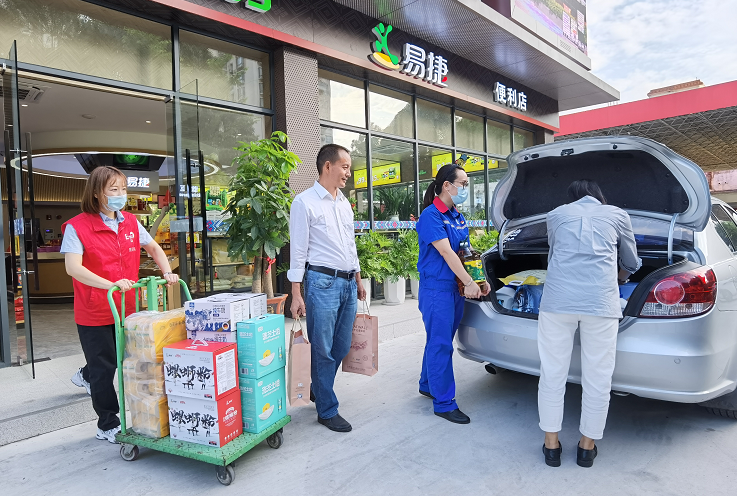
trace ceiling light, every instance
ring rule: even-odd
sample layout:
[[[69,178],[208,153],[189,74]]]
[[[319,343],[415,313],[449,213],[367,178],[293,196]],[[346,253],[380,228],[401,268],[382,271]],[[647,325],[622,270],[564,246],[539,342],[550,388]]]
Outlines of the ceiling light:
[[[147,123],[145,124],[151,124],[151,121],[149,120],[144,121]]]
[[[86,119],[95,119],[96,117],[95,115],[91,114],[81,114],[81,118],[82,117]]]
[[[28,104],[21,104],[22,107],[28,107]]]

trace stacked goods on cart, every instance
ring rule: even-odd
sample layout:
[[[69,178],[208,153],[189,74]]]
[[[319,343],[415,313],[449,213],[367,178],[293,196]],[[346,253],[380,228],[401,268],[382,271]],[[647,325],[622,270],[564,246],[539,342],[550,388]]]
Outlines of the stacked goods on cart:
[[[187,338],[192,339],[198,339],[206,341],[225,342],[232,343],[236,342],[235,332],[237,323],[265,314],[267,310],[267,302],[266,295],[262,293],[257,294],[251,293],[225,293],[186,302],[185,307]]]
[[[286,416],[286,393],[285,370],[286,361],[285,324],[284,316],[280,314],[267,314],[237,323],[238,370],[244,432],[258,433],[266,429]]]
[[[183,308],[164,312],[145,311],[132,314],[125,319],[125,331],[126,345],[122,371],[125,388],[125,398],[131,413],[131,429],[141,435],[153,438],[160,438],[169,434],[169,421],[167,401],[164,384],[163,351],[165,346],[182,340],[186,335]]]
[[[217,447],[222,447],[242,433],[242,422],[240,408],[240,392],[237,386],[237,367],[236,344],[187,339],[166,347],[164,351],[164,365],[165,387],[168,400],[170,435],[174,439]]]

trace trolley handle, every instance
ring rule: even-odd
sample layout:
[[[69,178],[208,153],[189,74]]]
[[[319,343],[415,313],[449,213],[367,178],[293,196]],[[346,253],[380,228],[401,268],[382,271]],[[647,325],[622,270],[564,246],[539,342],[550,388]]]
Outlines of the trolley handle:
[[[136,292],[136,310],[138,311],[139,302],[138,293],[139,288],[148,288],[148,304],[149,309],[158,309],[158,305],[156,295],[156,290],[158,286],[163,286],[169,284],[165,279],[154,276],[141,279],[132,285]],[[122,290],[117,286],[113,286],[108,291],[107,297],[116,325],[121,325],[122,321],[125,317],[125,291],[121,295],[121,310],[122,316],[118,312],[113,297],[113,292]],[[178,281],[184,290],[188,301],[192,299],[187,284],[181,279]],[[163,301],[164,299],[164,310],[166,310],[166,304],[167,300],[166,296],[166,288],[164,288]]]

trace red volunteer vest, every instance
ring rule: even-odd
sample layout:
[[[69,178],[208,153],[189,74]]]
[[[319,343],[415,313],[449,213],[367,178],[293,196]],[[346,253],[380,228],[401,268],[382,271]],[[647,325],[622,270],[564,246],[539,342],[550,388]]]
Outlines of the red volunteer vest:
[[[137,219],[131,214],[122,211],[124,219],[116,233],[106,226],[99,214],[81,213],[62,225],[62,234],[68,225],[72,225],[84,247],[82,265],[95,274],[113,282],[126,278],[137,282],[140,264],[140,244]],[[114,324],[114,320],[107,296],[108,290],[90,287],[73,278],[75,322],[80,325],[97,326]],[[126,292],[126,316],[135,311],[135,290]],[[113,295],[119,313],[120,311],[121,292],[116,291]]]

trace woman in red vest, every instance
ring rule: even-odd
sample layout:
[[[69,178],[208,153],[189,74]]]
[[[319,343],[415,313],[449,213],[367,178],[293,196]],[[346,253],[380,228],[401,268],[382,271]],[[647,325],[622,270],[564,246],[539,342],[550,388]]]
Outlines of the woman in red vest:
[[[108,290],[115,285],[126,292],[126,315],[134,311],[135,294],[131,287],[138,278],[141,246],[154,259],[170,285],[178,281],[178,276],[172,273],[166,254],[132,214],[123,211],[127,201],[127,177],[120,171],[112,167],[97,167],[87,181],[81,204],[82,213],[62,225],[63,239],[61,252],[65,254],[66,271],[73,278],[74,296],[74,313],[80,340],[87,364],[72,377],[72,382],[79,387],[85,387],[91,396],[93,407],[99,416],[97,438],[116,444],[115,436],[120,430],[118,399],[113,382],[117,365],[114,320],[107,298]],[[121,292],[114,292],[115,301],[120,312]]]

